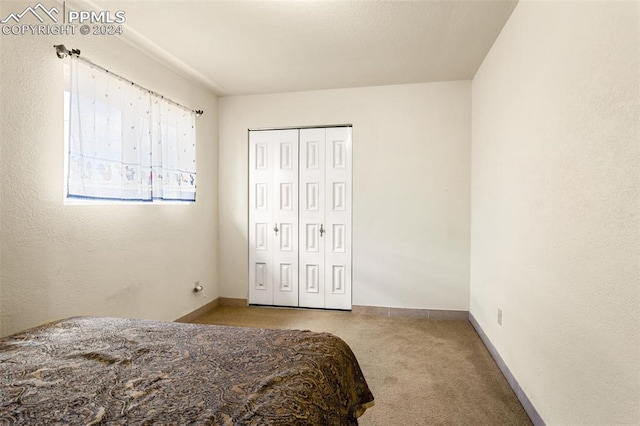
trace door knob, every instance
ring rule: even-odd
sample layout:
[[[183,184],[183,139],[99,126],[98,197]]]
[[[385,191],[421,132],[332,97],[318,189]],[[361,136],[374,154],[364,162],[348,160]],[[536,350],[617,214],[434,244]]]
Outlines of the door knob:
[[[276,237],[279,230],[276,222],[274,229],[273,230],[275,231]]]
[[[319,229],[320,235],[322,237],[325,231],[323,227],[323,224],[320,225],[320,231]]]

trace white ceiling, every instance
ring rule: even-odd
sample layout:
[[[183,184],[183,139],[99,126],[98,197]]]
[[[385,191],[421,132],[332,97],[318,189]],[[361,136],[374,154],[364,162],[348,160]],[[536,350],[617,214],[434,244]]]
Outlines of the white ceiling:
[[[471,79],[514,8],[517,0],[370,1],[94,1],[105,10],[123,9],[126,13],[125,39],[165,63],[209,87],[219,95],[253,94],[467,79]]]

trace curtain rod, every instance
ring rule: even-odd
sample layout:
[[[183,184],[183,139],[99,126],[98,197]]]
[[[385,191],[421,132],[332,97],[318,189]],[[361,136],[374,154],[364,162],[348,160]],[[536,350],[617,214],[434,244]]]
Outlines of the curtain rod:
[[[53,45],[56,50],[56,55],[61,59],[67,56],[74,56],[83,61],[109,74],[113,75],[122,80],[138,88],[163,99],[164,100],[194,113],[199,117],[203,114],[203,110],[193,110],[158,93],[152,90],[146,88],[126,78],[114,73],[103,67],[85,58],[80,56],[80,49],[74,49],[68,50],[64,45],[60,44],[61,45]]]

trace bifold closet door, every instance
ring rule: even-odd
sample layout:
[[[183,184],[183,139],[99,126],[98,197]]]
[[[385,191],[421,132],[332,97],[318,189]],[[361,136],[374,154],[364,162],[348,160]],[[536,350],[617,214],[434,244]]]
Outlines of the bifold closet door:
[[[249,131],[249,303],[254,304],[340,309],[351,309],[351,201],[352,197],[351,164],[351,127],[330,128]]]
[[[298,239],[298,129],[280,130],[250,131],[249,136],[249,170],[250,174],[249,197],[249,302],[253,304],[288,306],[298,306]]]
[[[352,233],[351,226],[352,184],[351,127],[300,129],[300,162],[299,167],[300,195],[299,222],[300,226],[299,271],[299,306],[310,307],[336,309],[351,309],[351,288],[352,284],[351,247]]]

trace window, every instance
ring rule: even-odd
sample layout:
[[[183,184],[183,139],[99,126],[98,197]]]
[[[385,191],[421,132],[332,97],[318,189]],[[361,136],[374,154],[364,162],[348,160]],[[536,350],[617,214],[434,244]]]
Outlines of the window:
[[[195,113],[72,55],[68,68],[65,89],[65,133],[68,148],[66,162],[66,198],[138,201],[170,200],[175,201],[195,201],[196,177]]]

